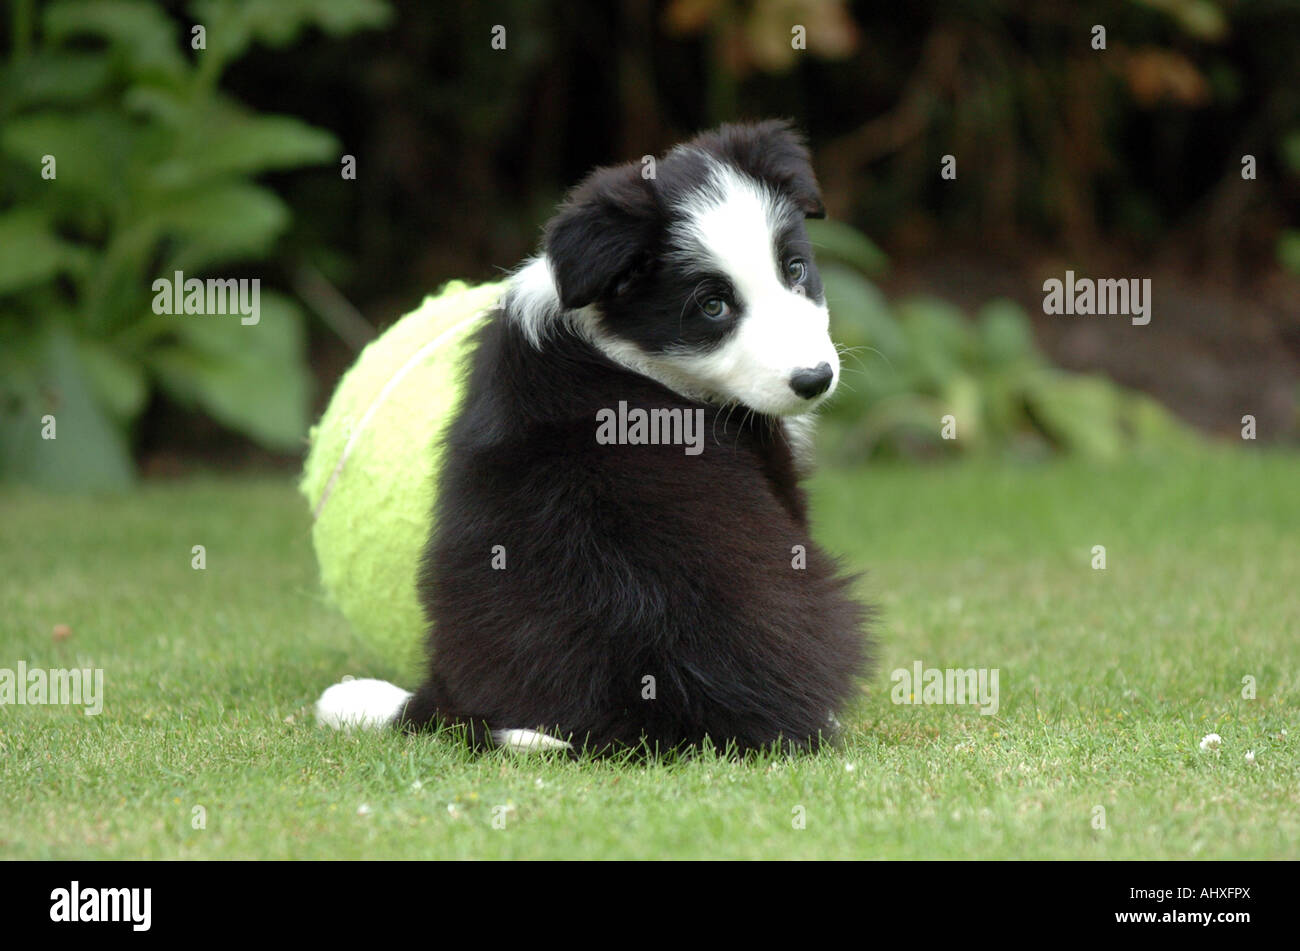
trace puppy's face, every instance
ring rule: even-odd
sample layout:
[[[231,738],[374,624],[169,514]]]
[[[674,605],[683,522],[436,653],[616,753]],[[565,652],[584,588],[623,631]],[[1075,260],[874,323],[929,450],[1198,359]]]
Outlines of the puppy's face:
[[[821,202],[805,149],[785,124],[771,122],[748,126],[728,126],[675,149],[660,161],[653,177],[643,176],[640,163],[597,172],[577,189],[547,230],[547,256],[562,306],[582,311],[584,331],[611,357],[689,397],[750,408],[774,416],[806,413],[835,390],[840,361],[828,334],[828,311],[803,219],[821,214]]]

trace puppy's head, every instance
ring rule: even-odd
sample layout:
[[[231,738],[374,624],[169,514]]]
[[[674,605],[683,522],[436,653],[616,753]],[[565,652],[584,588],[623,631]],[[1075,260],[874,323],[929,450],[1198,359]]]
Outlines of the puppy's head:
[[[758,124],[725,126],[673,149],[652,168],[639,162],[597,171],[575,188],[545,231],[545,262],[560,308],[610,357],[690,398],[743,406],[771,415],[806,413],[833,391],[839,378],[839,358],[828,334],[828,311],[803,219],[825,214],[807,150],[787,123],[769,120]]]

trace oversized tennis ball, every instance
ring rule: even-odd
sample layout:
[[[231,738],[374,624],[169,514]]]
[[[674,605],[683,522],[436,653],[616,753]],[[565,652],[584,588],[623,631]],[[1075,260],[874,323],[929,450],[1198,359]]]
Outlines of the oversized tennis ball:
[[[310,505],[313,518],[312,536],[325,591],[361,637],[376,648],[413,684],[421,674],[426,625],[415,588],[421,555],[431,530],[441,433],[456,411],[470,335],[480,326],[502,291],[502,283],[472,287],[453,281],[370,343],[339,383],[323,416],[310,433],[310,445],[300,486]]]

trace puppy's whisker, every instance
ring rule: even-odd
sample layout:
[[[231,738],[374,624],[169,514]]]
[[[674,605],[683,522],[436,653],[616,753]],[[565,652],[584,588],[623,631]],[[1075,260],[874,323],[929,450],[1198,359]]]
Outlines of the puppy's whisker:
[[[856,351],[864,350],[878,355],[891,369],[895,369],[890,359],[883,352],[876,348],[864,345],[860,346],[841,348],[837,345],[837,351],[843,355],[855,357],[862,364],[861,358]]]

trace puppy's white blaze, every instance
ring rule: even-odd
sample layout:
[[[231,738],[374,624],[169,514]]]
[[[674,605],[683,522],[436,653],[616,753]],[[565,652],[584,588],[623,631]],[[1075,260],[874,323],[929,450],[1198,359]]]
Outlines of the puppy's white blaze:
[[[540,347],[541,342],[551,324],[560,316],[563,310],[559,300],[557,286],[549,259],[544,255],[537,255],[519,268],[510,279],[506,297],[506,310],[518,324],[525,336],[533,346]]]
[[[707,185],[693,193],[678,206],[684,218],[674,229],[678,262],[701,257],[730,279],[737,291],[743,311],[733,334],[719,347],[706,355],[675,354],[671,358],[685,376],[698,380],[704,387],[761,411],[782,415],[805,412],[812,404],[790,390],[790,377],[796,370],[815,367],[824,362],[832,368],[832,380],[823,397],[831,394],[839,381],[839,359],[829,335],[829,310],[783,282],[775,243],[776,233],[793,212],[787,202],[755,181],[725,166],[716,166]]]
[[[570,749],[570,744],[543,732],[526,729],[503,729],[493,731],[493,738],[496,744],[517,753],[530,753]]]
[[[745,300],[757,300],[774,293],[789,294],[779,276],[773,243],[776,231],[792,212],[787,203],[756,181],[727,166],[715,162],[706,185],[686,195],[676,206],[682,219],[673,226],[677,260],[689,264],[699,257],[710,259],[715,266],[730,277]]]
[[[327,688],[314,706],[318,725],[339,729],[378,729],[391,725],[413,694],[388,682],[376,679],[355,679],[342,682]]]

